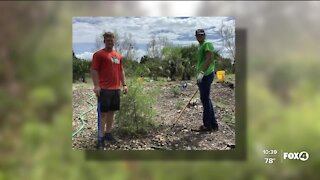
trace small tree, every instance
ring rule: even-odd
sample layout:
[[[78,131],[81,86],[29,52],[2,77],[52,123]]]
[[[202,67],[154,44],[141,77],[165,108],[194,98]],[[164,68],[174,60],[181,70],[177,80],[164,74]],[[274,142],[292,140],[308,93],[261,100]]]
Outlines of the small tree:
[[[222,19],[220,28],[216,31],[220,36],[222,40],[223,44],[223,48],[224,46],[226,48],[226,52],[224,53],[228,53],[231,57],[231,62],[232,64],[235,59],[235,21],[227,21],[223,20]]]
[[[152,108],[155,102],[156,98],[156,94],[148,93],[144,91],[142,82],[136,81],[132,82],[129,80],[128,85],[129,92],[125,95],[121,95],[121,106],[120,110],[116,116],[117,129],[121,134],[126,135],[136,135],[143,134],[147,133],[149,129],[156,126],[155,122],[151,119],[155,116],[155,112]]]

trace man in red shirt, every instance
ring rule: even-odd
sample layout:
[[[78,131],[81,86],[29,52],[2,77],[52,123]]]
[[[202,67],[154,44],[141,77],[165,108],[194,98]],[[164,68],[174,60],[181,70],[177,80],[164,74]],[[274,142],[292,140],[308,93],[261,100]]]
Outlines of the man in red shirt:
[[[125,80],[125,75],[121,55],[113,50],[114,42],[114,34],[110,32],[107,32],[103,34],[105,46],[106,47],[94,53],[91,65],[91,74],[94,86],[93,90],[97,97],[100,103],[100,107],[101,117],[100,115],[101,123],[99,137],[103,137],[100,145],[98,141],[98,146],[104,145],[104,141],[109,141],[112,143],[116,142],[111,133],[114,117],[114,112],[120,109],[120,81],[124,89],[123,90],[125,95],[128,91]]]

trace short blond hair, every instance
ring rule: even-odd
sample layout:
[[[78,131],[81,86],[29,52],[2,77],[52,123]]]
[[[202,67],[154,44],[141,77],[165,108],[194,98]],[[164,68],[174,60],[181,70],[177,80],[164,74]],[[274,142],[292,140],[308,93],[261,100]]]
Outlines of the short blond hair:
[[[105,32],[103,35],[104,39],[108,38],[109,37],[114,38],[114,34],[111,32]]]

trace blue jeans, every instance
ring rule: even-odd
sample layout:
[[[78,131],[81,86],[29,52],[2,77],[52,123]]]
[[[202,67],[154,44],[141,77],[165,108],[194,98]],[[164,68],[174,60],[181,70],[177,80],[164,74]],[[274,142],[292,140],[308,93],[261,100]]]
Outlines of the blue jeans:
[[[200,98],[203,106],[203,125],[208,128],[213,128],[218,126],[215,116],[214,110],[210,97],[210,91],[211,85],[213,81],[214,77],[214,72],[204,77],[203,77],[202,81],[199,85],[200,94]]]

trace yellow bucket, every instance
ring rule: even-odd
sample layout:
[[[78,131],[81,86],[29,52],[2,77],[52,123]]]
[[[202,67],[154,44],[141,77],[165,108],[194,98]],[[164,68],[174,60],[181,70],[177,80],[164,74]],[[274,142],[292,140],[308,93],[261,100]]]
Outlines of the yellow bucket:
[[[225,78],[225,71],[217,71],[216,75],[217,75],[218,82],[224,82]]]

